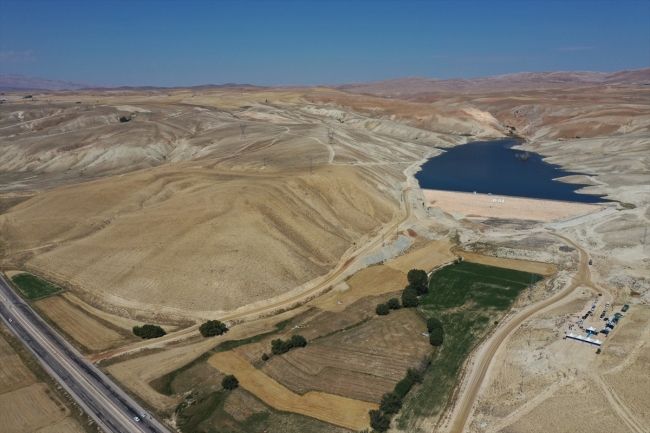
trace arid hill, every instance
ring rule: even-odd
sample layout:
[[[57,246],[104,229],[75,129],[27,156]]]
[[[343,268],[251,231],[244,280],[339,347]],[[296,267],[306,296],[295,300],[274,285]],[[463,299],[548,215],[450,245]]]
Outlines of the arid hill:
[[[405,100],[365,95],[324,88],[274,90],[242,87],[162,90],[96,90],[44,93],[26,101],[19,94],[9,95],[0,112],[0,205],[7,210],[0,218],[3,269],[27,269],[61,283],[95,305],[127,315],[158,316],[181,319],[219,316],[222,312],[263,304],[314,285],[385,227],[403,217],[402,189],[413,184],[412,173],[425,158],[440,153],[440,149],[473,140],[518,135],[529,139],[523,147],[548,155],[552,161],[592,176],[566,180],[589,184],[589,191],[641,207],[647,206],[649,184],[650,89],[641,86],[590,86],[559,90],[545,88],[515,92],[422,94]],[[415,188],[411,200],[422,209],[423,197]],[[436,224],[435,219],[422,214],[423,224]]]

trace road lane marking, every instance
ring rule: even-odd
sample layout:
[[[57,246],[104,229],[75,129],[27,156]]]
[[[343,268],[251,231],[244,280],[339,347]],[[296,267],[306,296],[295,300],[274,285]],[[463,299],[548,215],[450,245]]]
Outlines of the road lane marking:
[[[110,401],[92,381],[84,376],[83,372],[78,371],[76,366],[71,364],[67,357],[62,355],[57,347],[55,347],[34,328],[32,323],[23,316],[23,314],[14,304],[9,307],[19,315],[24,323],[20,324],[31,330],[31,337],[37,339],[45,347],[50,349],[51,354],[53,354],[61,364],[65,364],[64,367],[67,367],[69,372],[73,374],[77,377],[77,381],[82,388],[84,387],[89,389],[95,397],[106,405],[106,409],[110,411],[119,421],[120,417],[122,422],[126,421],[124,427],[129,427],[134,425],[141,431],[143,431],[140,425],[136,424],[117,407],[114,402]]]

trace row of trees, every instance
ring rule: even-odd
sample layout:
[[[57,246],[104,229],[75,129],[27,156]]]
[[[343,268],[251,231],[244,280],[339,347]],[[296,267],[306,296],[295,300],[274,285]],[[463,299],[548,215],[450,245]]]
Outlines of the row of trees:
[[[430,366],[431,361],[429,356],[425,356],[420,364],[417,368],[409,368],[405,377],[397,383],[393,391],[382,396],[378,410],[372,410],[369,412],[370,418],[370,424],[373,429],[378,432],[386,432],[390,427],[390,423],[392,416],[399,412],[402,407],[403,401],[405,397],[415,384],[422,383],[426,369]]]
[[[402,305],[406,308],[416,308],[419,304],[418,297],[428,293],[428,276],[426,272],[422,270],[413,269],[408,272],[407,277],[409,284],[407,285],[402,293]]]
[[[142,326],[134,326],[132,330],[135,335],[141,338],[146,339],[158,338],[167,334],[164,329],[157,325],[150,324],[146,324]]]
[[[272,340],[271,345],[271,349],[272,353],[277,355],[285,353],[294,348],[301,347],[306,347],[307,343],[306,339],[300,335],[293,335],[290,339],[286,340],[278,339]]]
[[[400,301],[396,298],[391,298],[387,303],[383,304],[378,304],[376,308],[376,314],[381,315],[385,315],[389,314],[390,310],[396,310],[401,308]]]

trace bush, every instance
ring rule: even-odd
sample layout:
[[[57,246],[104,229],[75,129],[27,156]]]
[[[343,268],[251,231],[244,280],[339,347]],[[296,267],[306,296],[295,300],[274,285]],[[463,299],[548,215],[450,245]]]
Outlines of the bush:
[[[383,432],[387,431],[390,427],[390,418],[379,410],[372,410],[369,412],[370,418],[370,425],[375,431],[379,432]]]
[[[438,319],[434,317],[427,319],[427,328],[429,333],[436,329],[443,329],[442,324],[442,322]]]
[[[408,393],[415,383],[407,377],[405,377],[405,378],[399,381],[396,385],[393,392],[401,398],[403,399]]]
[[[285,341],[280,339],[273,340],[271,343],[272,349],[272,353],[277,355],[285,353],[292,349],[296,347],[306,347],[307,343],[306,339],[302,336],[298,335],[294,335],[290,339]]]
[[[376,308],[376,314],[379,315],[388,315],[390,311],[390,309],[388,305],[386,304],[378,304]]]
[[[408,286],[403,292],[402,295],[402,305],[406,308],[413,308],[418,306],[419,304],[416,291]]]
[[[233,390],[237,388],[239,383],[235,376],[233,375],[226,375],[222,380],[221,384],[223,388],[229,390]]]
[[[226,324],[218,320],[209,320],[201,325],[199,329],[202,336],[205,337],[209,337],[222,335],[228,331]]]
[[[424,372],[422,372],[414,368],[410,368],[407,370],[407,374],[406,378],[413,383],[422,383],[424,376]]]
[[[430,344],[437,347],[442,345],[443,344],[444,336],[443,330],[440,328],[436,329],[435,329],[430,333],[429,338]]]
[[[158,338],[167,334],[160,326],[150,324],[146,324],[141,327],[139,326],[133,326],[133,333],[137,336],[141,338],[146,339]]]
[[[267,361],[269,359],[269,355],[265,353],[262,356],[262,361]]]
[[[391,298],[387,303],[386,305],[391,309],[394,310],[400,309],[401,307],[400,301],[396,298]]]
[[[383,395],[379,406],[380,410],[386,414],[389,415],[398,413],[402,406],[402,398],[396,394],[391,392]]]

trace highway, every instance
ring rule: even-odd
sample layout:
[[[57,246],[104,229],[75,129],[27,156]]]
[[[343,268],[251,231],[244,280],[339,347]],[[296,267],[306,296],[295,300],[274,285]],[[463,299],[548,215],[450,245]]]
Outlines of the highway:
[[[140,415],[145,410],[122,391],[96,367],[84,359],[82,355],[47,324],[16,294],[0,274],[0,317],[21,342],[30,350],[46,369],[76,401],[98,424],[105,432],[126,433],[171,433],[162,424],[148,414],[145,419]],[[136,415],[141,421],[135,420]]]

